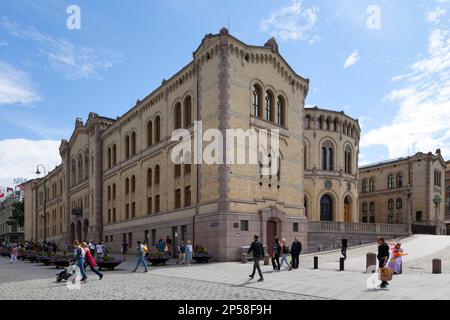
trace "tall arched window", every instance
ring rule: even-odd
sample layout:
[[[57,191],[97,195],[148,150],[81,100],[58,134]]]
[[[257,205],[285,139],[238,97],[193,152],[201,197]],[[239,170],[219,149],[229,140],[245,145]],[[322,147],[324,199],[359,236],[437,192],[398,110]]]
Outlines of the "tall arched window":
[[[136,190],[136,177],[133,175],[131,179],[131,191],[133,194]]]
[[[376,203],[372,202],[370,204],[370,223],[376,223],[375,212],[375,204]]]
[[[181,129],[182,124],[182,118],[181,103],[178,102],[175,106],[174,109],[174,129]]]
[[[89,177],[89,150],[86,150],[85,152],[85,156],[84,171],[85,179],[87,180]]]
[[[147,173],[147,187],[151,187],[152,185],[152,169],[150,168],[148,168]]]
[[[125,193],[127,196],[130,192],[130,179],[128,178],[126,178],[125,183]]]
[[[352,150],[350,146],[348,144],[345,148],[345,149],[344,155],[345,173],[350,174],[352,174]]]
[[[366,179],[364,179],[362,183],[362,193],[367,193],[368,191],[368,180]]]
[[[154,176],[155,181],[155,185],[159,184],[160,182],[160,169],[159,165],[156,165],[155,170],[155,178]]]
[[[262,118],[262,91],[259,85],[255,84],[253,87],[252,93],[253,99],[253,115],[256,117]]]
[[[131,137],[131,154],[133,157],[136,153],[137,148],[136,145],[137,141],[136,143],[136,133],[134,132],[132,132]]]
[[[304,170],[308,170],[308,147],[306,143],[305,142],[303,146],[304,148]]]
[[[266,93],[265,104],[265,120],[272,122],[274,122],[274,96],[272,92],[271,91],[267,91]]]
[[[396,179],[396,184],[397,188],[402,188],[403,186],[403,175],[401,174],[397,174]]]
[[[369,221],[368,218],[368,204],[364,202],[362,205],[362,221],[363,223],[367,223]]]
[[[329,130],[327,131],[331,130],[331,125],[332,123],[331,118],[327,118],[326,121],[326,130]]]
[[[112,187],[112,196],[113,200],[116,199],[116,184],[114,183]]]
[[[304,128],[307,129],[311,128],[311,119],[309,115],[307,115],[306,117],[305,115]]]
[[[125,159],[129,159],[130,157],[130,137],[128,134],[125,138]]]
[[[322,146],[321,153],[322,153],[321,157],[322,163],[322,170],[327,171],[333,171],[334,169],[334,146],[332,142],[330,141],[326,141]]]
[[[110,169],[112,166],[112,150],[110,146],[107,151],[107,169]]]
[[[116,144],[114,144],[112,150],[112,165],[115,166],[117,165],[117,149]]]
[[[340,119],[336,118],[334,120],[334,131],[337,132],[338,132],[339,128],[339,120]]]
[[[153,144],[153,125],[152,121],[149,121],[147,124],[147,147],[151,147]]]
[[[78,159],[78,182],[81,182],[83,179],[83,158],[81,154],[79,154]]]
[[[71,185],[75,185],[76,183],[76,163],[75,159],[72,159],[71,170]]]
[[[189,128],[192,124],[192,100],[191,96],[187,96],[184,101],[184,128]]]
[[[111,186],[108,186],[107,191],[107,200],[110,201],[111,199],[112,192],[111,191]]]
[[[388,189],[394,189],[394,175],[389,175],[388,178]]]
[[[159,116],[158,115],[155,119],[155,142],[158,143],[161,141],[161,121]]]
[[[277,107],[276,124],[280,126],[285,126],[285,119],[286,105],[285,100],[282,96],[278,96],[277,103]]]

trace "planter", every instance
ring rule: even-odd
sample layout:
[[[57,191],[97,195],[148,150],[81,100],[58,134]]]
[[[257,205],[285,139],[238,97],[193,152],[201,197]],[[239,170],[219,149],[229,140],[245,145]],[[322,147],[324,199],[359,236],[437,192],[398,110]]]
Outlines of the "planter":
[[[209,263],[209,259],[211,259],[211,256],[194,256],[193,259],[194,260],[198,263]]]
[[[147,260],[154,266],[159,265],[166,265],[167,261],[171,258],[167,257],[151,257],[149,256]]]
[[[115,260],[113,261],[107,261],[109,262],[103,261],[96,261],[97,265],[98,266],[100,270],[105,269],[109,270],[113,270],[119,265],[123,262],[119,260]]]
[[[54,260],[53,263],[55,265],[57,269],[61,268],[65,268],[69,267],[69,266],[71,262],[70,260],[65,260],[62,259],[58,260]]]
[[[37,261],[44,264],[46,266],[48,266],[51,262],[51,258],[47,256],[43,256],[39,257],[35,260]]]
[[[36,256],[29,256],[27,259],[32,263],[36,262],[38,257]]]

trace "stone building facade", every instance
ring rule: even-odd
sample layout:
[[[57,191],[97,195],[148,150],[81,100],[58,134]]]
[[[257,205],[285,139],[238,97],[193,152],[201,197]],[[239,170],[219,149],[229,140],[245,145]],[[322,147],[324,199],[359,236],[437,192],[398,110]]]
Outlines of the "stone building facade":
[[[434,226],[438,225],[438,234],[445,234],[444,220],[445,216],[445,173],[447,166],[441,155],[440,150],[437,150],[436,154],[428,153],[418,153],[413,156],[371,165],[359,167],[359,199],[360,221],[364,223],[407,224],[411,221],[414,233],[435,232]],[[408,213],[408,193],[411,198],[411,217]],[[407,192],[410,185],[411,190]]]
[[[447,234],[450,235],[450,161],[447,161],[447,167],[445,173],[445,188],[446,192],[445,203],[445,221],[447,230]]]
[[[358,222],[358,163],[359,143],[361,131],[358,121],[349,117],[342,112],[338,112],[316,108],[305,108],[304,129],[304,161],[305,175],[304,186],[305,192],[304,203],[307,218],[312,221],[327,221]]]
[[[42,216],[46,205],[47,240],[61,242],[77,239],[103,241],[114,251],[118,251],[123,240],[131,244],[138,240],[148,240],[152,245],[160,238],[171,237],[176,244],[179,240],[191,240],[207,249],[218,260],[233,260],[240,255],[240,246],[249,244],[255,232],[261,234],[264,242],[270,249],[274,235],[290,239],[297,236],[306,244],[307,222],[303,205],[303,132],[304,104],[310,82],[294,72],[278,52],[277,43],[272,38],[263,46],[250,46],[231,36],[225,28],[217,35],[208,34],[194,53],[191,62],[123,115],[114,120],[91,113],[86,123],[77,118],[74,131],[69,141],[62,140],[60,151],[63,163],[44,178],[33,181],[25,186],[29,199],[26,203],[28,229],[32,233],[26,237],[42,240],[44,235]],[[183,128],[193,134],[194,122],[201,121],[203,131],[216,128],[226,138],[226,129],[279,130],[280,169],[275,176],[260,176],[261,165],[216,164],[210,165],[190,164],[176,165],[171,160],[171,152],[178,143],[171,140],[172,131]],[[224,148],[223,155],[226,160],[228,150]]]

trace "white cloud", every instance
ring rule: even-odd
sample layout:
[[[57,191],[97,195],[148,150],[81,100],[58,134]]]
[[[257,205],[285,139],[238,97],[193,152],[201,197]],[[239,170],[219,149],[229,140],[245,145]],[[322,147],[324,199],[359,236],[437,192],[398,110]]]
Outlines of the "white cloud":
[[[42,100],[38,93],[37,93],[31,80],[28,74],[19,70],[7,63],[0,60],[0,105],[13,104],[17,104],[28,105]]]
[[[346,69],[347,69],[354,65],[360,60],[360,56],[358,50],[355,50],[347,59],[345,62],[344,67]]]
[[[440,22],[440,18],[444,16],[446,13],[447,12],[446,9],[439,7],[427,13],[427,21],[431,23],[436,23]]]
[[[0,158],[0,186],[12,186],[14,178],[23,178],[32,179],[37,177],[35,174],[37,164],[43,164],[49,172],[62,162],[59,153],[60,141],[44,140],[10,139],[9,140],[0,140],[0,150],[7,150],[7,152],[2,152],[2,156]]]
[[[367,147],[378,145],[383,145],[387,147],[391,158],[404,156],[418,151],[427,152],[440,148],[443,153],[444,157],[450,157],[450,28],[446,25],[435,25],[429,34],[428,54],[419,60],[411,64],[407,73],[394,78],[402,87],[395,89],[386,95],[385,101],[398,104],[398,110],[392,123],[370,131],[362,136],[361,147]]]
[[[52,71],[60,75],[65,79],[78,80],[92,78],[100,78],[99,74],[110,69],[116,64],[122,61],[122,56],[118,51],[99,47],[92,47],[77,45],[66,39],[62,38],[55,38],[48,34],[42,33],[31,27],[23,27],[10,21],[5,16],[0,21],[0,26],[3,26],[12,35],[21,39],[33,41],[37,46],[37,51],[39,55],[47,61],[48,68]]]
[[[278,10],[270,15],[270,17],[261,21],[260,25],[262,30],[266,32],[270,32],[272,36],[281,38],[283,40],[287,41],[291,40],[298,41],[305,41],[311,44],[313,44],[320,41],[320,37],[313,32],[318,20],[319,7],[315,6],[308,8],[303,8],[303,0],[293,0],[291,4]]]

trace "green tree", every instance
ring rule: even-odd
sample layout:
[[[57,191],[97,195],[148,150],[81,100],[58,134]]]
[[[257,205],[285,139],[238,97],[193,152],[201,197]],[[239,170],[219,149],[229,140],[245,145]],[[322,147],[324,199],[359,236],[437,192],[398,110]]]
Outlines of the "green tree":
[[[9,219],[8,224],[11,225],[21,227],[25,226],[24,225],[24,202],[22,201],[20,202],[14,203],[12,207],[12,215]]]

